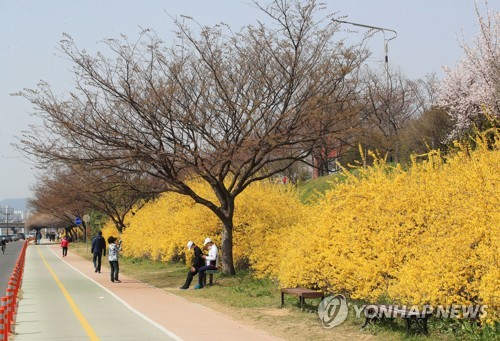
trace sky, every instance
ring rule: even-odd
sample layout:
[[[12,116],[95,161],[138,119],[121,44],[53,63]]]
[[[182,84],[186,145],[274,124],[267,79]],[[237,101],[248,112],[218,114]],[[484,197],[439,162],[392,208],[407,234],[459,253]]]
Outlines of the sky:
[[[40,124],[30,103],[26,99],[10,95],[25,88],[35,89],[40,80],[47,81],[57,93],[62,95],[73,89],[73,79],[70,65],[56,49],[65,32],[72,36],[77,45],[89,51],[98,51],[102,46],[101,40],[107,38],[119,38],[121,33],[131,38],[137,37],[142,28],[151,28],[165,41],[170,41],[174,38],[172,18],[181,15],[191,16],[201,25],[214,25],[222,21],[237,31],[243,26],[259,21],[266,21],[266,16],[247,1],[231,0],[63,0],[1,0],[0,5],[0,199],[28,198],[32,195],[31,188],[36,182],[35,174],[39,171],[34,163],[22,155],[12,144],[19,142],[23,131],[29,130],[30,125]],[[389,67],[398,69],[412,79],[423,78],[426,74],[436,73],[440,79],[444,76],[443,65],[453,66],[464,56],[460,45],[463,40],[470,41],[477,36],[478,29],[473,0],[322,0],[327,9],[324,13],[336,13],[346,21],[395,30],[398,36],[388,43]],[[383,65],[384,53],[384,37],[381,32],[373,34],[369,45],[373,54],[369,62],[372,66]],[[354,40],[361,39],[366,29],[344,24],[340,27],[356,32],[344,33]],[[500,11],[500,1],[489,2],[489,10]],[[393,34],[386,30],[385,39],[393,38]],[[484,2],[479,0],[479,7],[484,14]]]

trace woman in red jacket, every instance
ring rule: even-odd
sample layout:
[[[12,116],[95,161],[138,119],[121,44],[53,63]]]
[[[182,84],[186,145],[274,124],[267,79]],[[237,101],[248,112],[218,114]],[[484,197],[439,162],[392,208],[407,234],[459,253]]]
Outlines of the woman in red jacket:
[[[61,242],[62,252],[63,257],[67,256],[67,252],[69,244],[69,242],[67,238],[68,237],[64,237]]]

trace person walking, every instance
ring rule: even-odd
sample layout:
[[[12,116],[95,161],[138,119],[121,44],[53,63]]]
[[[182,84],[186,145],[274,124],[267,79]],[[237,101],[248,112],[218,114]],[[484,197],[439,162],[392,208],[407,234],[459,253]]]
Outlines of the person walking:
[[[187,275],[186,281],[184,285],[180,287],[181,290],[185,290],[189,289],[189,287],[192,281],[194,276],[198,273],[198,269],[204,266],[203,253],[201,249],[194,243],[194,242],[190,241],[187,244],[187,249],[189,250],[193,249],[194,251],[193,261],[192,266],[189,271]]]
[[[62,239],[61,243],[62,251],[62,256],[65,257],[67,256],[68,247],[69,245],[69,241],[67,237],[66,236]]]
[[[2,238],[1,243],[0,241],[1,245],[2,254],[4,254],[6,249],[7,242],[6,238]]]
[[[204,278],[206,276],[205,272],[208,270],[217,270],[218,250],[216,246],[210,238],[206,238],[204,242],[204,247],[209,251],[208,255],[203,255],[202,257],[205,261],[206,265],[198,269],[198,284],[193,289],[199,289],[203,288]]]
[[[111,270],[111,282],[115,282],[120,283],[119,276],[119,264],[118,260],[119,256],[119,253],[122,249],[121,245],[121,241],[117,244],[115,244],[116,238],[112,236],[111,235],[108,239],[108,258]]]
[[[102,236],[102,231],[98,231],[97,235],[92,239],[91,246],[91,252],[93,256],[93,263],[96,274],[101,272],[101,260],[102,256],[106,256],[106,242],[104,238]]]

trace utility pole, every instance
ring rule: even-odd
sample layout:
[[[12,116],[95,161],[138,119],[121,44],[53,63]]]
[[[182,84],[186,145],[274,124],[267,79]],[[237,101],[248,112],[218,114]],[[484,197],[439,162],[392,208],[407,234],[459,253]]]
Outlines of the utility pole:
[[[6,234],[9,235],[9,225],[8,227],[9,219],[9,215],[13,214],[14,210],[14,208],[9,206],[2,206],[0,212],[2,215],[6,216],[6,220],[5,220],[7,232]]]

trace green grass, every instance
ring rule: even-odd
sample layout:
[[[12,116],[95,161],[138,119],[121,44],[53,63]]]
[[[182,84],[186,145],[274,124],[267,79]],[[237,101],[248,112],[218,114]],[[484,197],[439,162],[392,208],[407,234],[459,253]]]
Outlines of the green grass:
[[[346,176],[342,173],[334,174],[313,179],[311,179],[297,186],[300,198],[302,202],[306,203],[311,200],[313,201],[319,196],[325,193],[327,190],[332,188],[336,182],[341,182],[345,180]]]
[[[249,272],[242,271],[236,276],[214,275],[215,285],[200,293],[205,297],[210,297],[215,298],[217,302],[234,307],[259,308],[266,307],[275,307],[279,301],[279,290],[278,285],[267,279],[254,279]]]
[[[343,171],[337,173],[326,176],[319,177],[314,179],[310,179],[304,182],[299,184],[297,187],[299,194],[300,199],[303,203],[314,202],[318,197],[322,195],[328,190],[335,186],[335,184],[344,182],[347,177]],[[360,170],[356,168],[351,168],[348,172],[357,176],[360,174]],[[397,167],[397,163],[387,163],[388,167],[386,171],[389,172],[391,171],[391,167]]]

